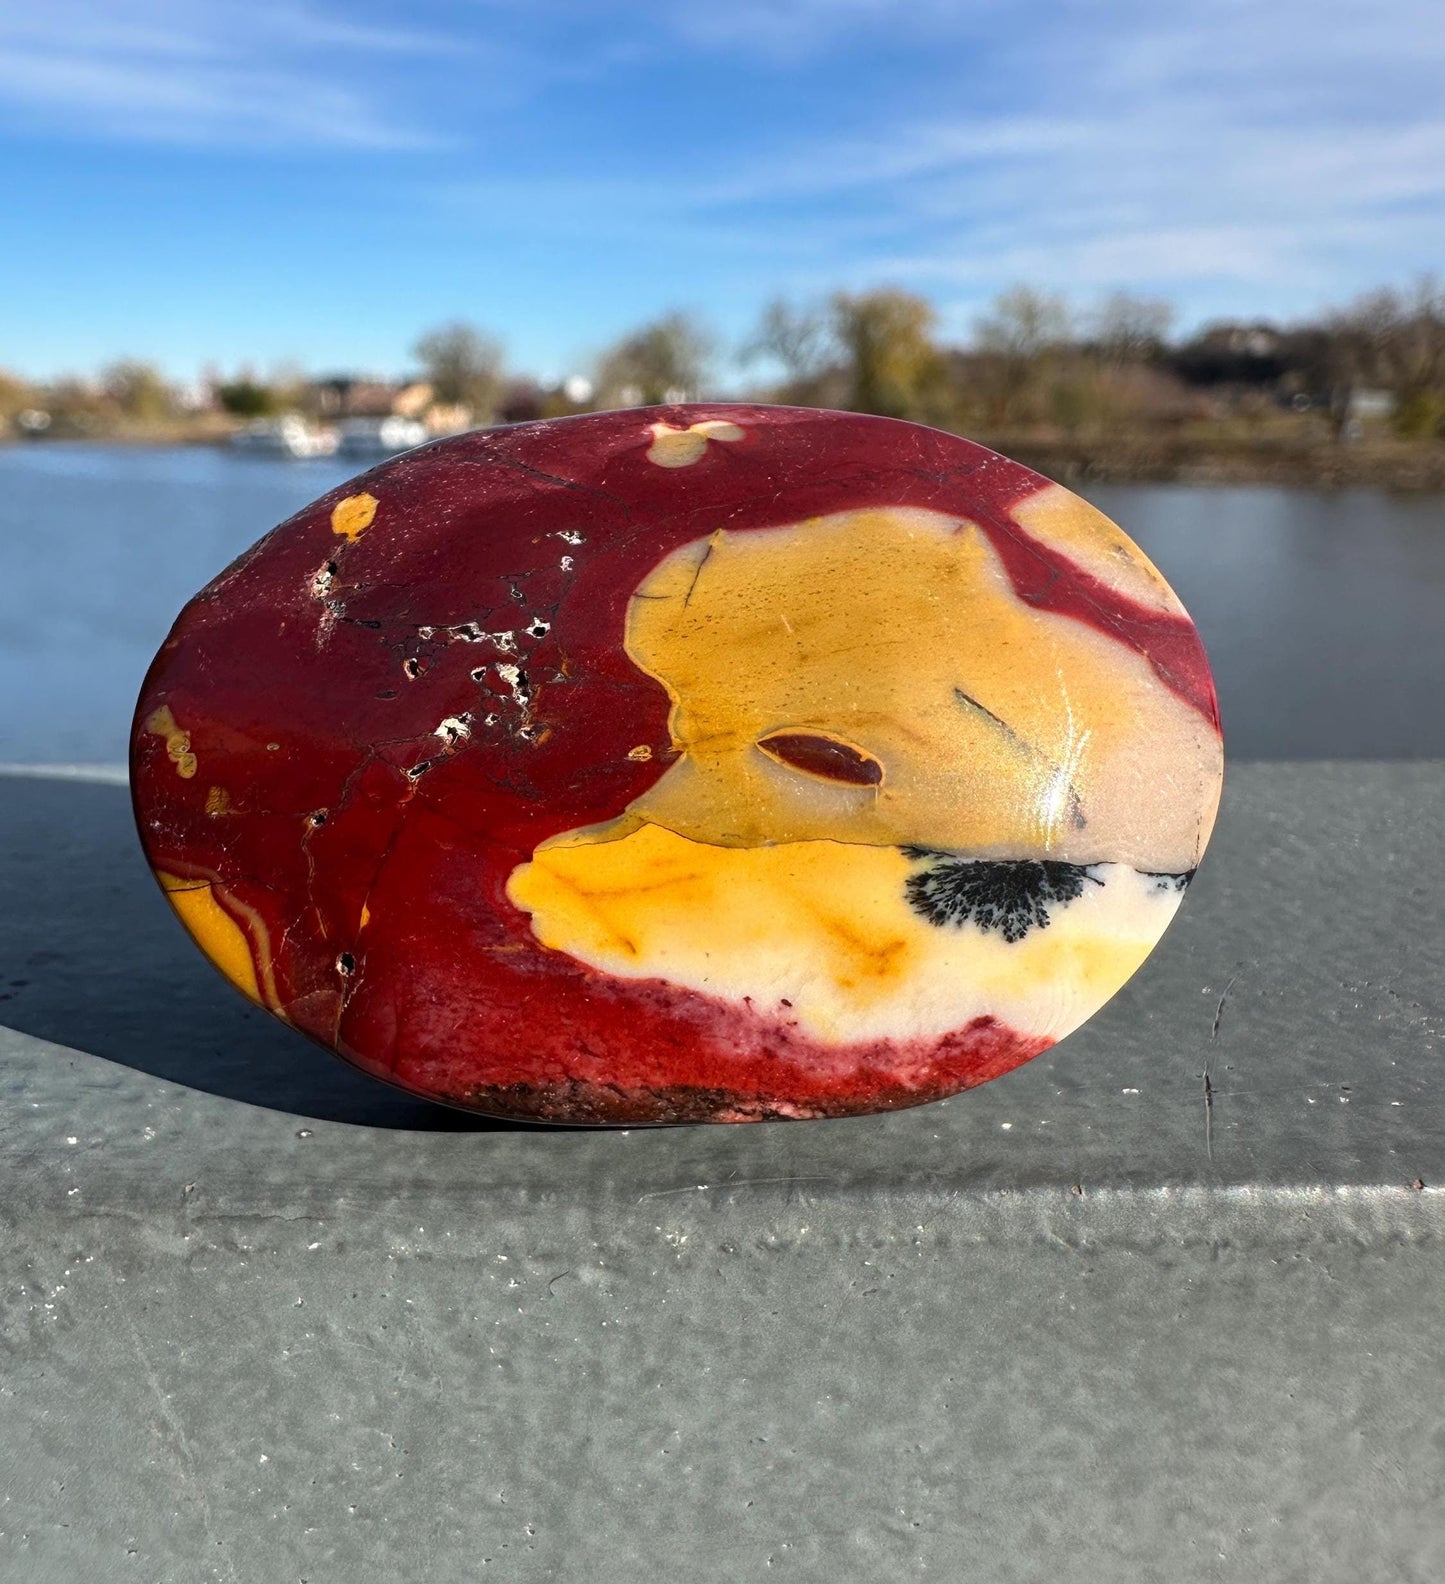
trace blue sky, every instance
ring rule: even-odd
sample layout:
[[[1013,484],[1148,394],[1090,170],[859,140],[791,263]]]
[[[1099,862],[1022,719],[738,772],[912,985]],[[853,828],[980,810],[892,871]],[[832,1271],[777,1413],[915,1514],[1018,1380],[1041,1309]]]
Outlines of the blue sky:
[[[401,370],[419,330],[456,315],[499,333],[514,365],[560,376],[640,319],[676,306],[703,313],[724,341],[745,335],[765,300],[890,282],[927,294],[959,340],[992,294],[1020,279],[1059,290],[1081,306],[1120,286],[1173,298],[1185,323],[1249,312],[1288,318],[1445,264],[1445,7],[1436,0],[1100,0],[734,0],[671,5],[546,0],[0,0],[0,364],[40,377],[133,353],[188,377],[204,364]]]

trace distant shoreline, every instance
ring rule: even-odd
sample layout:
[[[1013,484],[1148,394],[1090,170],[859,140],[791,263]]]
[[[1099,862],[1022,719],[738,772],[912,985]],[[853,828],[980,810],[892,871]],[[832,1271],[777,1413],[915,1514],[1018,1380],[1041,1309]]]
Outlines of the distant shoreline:
[[[1064,440],[1022,435],[974,435],[974,439],[1066,485],[1121,482],[1150,482],[1195,485],[1264,485],[1316,488],[1372,487],[1413,492],[1445,492],[1445,442],[1368,439],[1345,443],[1270,436],[1253,439],[1157,439],[1152,437]]]
[[[1445,440],[1406,441],[1373,436],[1342,444],[1318,438],[1276,434],[1238,437],[1125,435],[1089,438],[1039,434],[973,432],[967,437],[1068,486],[1095,483],[1176,483],[1196,486],[1251,485],[1315,488],[1373,487],[1410,492],[1445,492]],[[225,446],[229,432],[169,425],[163,430],[130,429],[104,434],[26,439],[0,436],[0,447],[61,447],[84,444],[133,448]]]

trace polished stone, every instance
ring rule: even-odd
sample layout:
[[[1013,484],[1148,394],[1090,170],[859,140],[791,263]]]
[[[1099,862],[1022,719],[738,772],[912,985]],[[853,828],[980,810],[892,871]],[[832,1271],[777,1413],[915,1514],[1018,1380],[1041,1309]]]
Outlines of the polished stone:
[[[1162,578],[1119,529],[1071,493],[965,440],[892,420],[778,408],[710,405],[612,413],[460,436],[397,458],[303,510],[215,579],[183,612],[147,679],[137,711],[131,772],[145,852],[178,915],[216,966],[245,994],[367,1071],[419,1094],[499,1115],[613,1123],[843,1115],[915,1104],[984,1082],[1047,1048],[1097,1010],[1138,967],[1169,923],[1207,842],[1220,790],[1221,748],[1212,682],[1196,631]]]

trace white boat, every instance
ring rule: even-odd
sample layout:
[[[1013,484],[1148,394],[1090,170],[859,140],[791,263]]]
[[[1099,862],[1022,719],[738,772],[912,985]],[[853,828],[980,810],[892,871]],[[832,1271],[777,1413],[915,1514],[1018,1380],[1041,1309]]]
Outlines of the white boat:
[[[339,427],[339,450],[343,456],[363,458],[391,456],[426,442],[431,436],[426,426],[417,420],[397,415],[378,418],[354,418],[343,421]]]
[[[338,436],[334,430],[314,426],[298,414],[288,414],[275,418],[256,419],[235,432],[230,439],[235,449],[262,455],[306,459],[333,456],[338,448]]]

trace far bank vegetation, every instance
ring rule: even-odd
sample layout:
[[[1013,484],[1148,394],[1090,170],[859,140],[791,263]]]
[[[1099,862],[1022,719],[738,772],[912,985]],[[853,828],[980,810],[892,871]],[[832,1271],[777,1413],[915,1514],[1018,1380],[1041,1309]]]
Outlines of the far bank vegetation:
[[[928,299],[894,286],[832,295],[815,301],[774,300],[740,345],[726,346],[697,315],[674,311],[630,331],[567,379],[545,382],[508,367],[501,339],[465,321],[438,326],[417,339],[411,368],[400,378],[243,369],[178,386],[145,360],[120,360],[92,376],[33,383],[0,370],[0,433],[40,438],[219,439],[239,424],[294,411],[318,423],[403,412],[439,434],[474,425],[561,416],[598,408],[705,400],[726,392],[749,399],[854,410],[926,423],[972,436],[1059,476],[1320,480],[1360,477],[1387,483],[1445,486],[1445,289],[1427,277],[1406,288],[1382,288],[1307,322],[1231,321],[1176,335],[1174,309],[1165,301],[1120,291],[1082,308],[1049,291],[1021,284],[1000,294],[960,337],[946,336]]]

